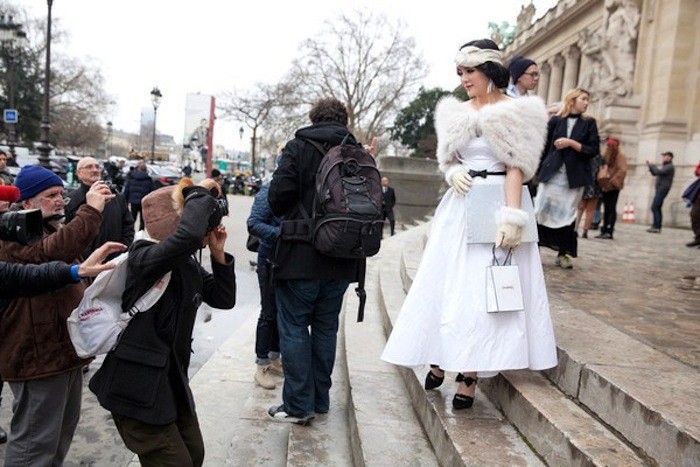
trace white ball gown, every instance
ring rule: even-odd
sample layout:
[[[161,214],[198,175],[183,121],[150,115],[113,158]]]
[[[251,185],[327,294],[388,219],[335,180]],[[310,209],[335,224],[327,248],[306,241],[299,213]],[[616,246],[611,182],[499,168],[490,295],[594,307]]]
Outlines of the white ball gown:
[[[535,242],[523,243],[514,251],[512,263],[518,265],[523,294],[524,312],[486,313],[486,266],[491,265],[493,243],[467,243],[467,221],[465,197],[456,195],[451,187],[443,197],[436,211],[420,265],[389,338],[381,358],[390,363],[410,367],[437,363],[443,370],[458,372],[477,372],[480,377],[493,376],[502,370],[525,369],[541,370],[557,366],[556,346],[549,310],[549,305],[538,247]],[[474,138],[459,150],[461,163],[470,169],[494,172],[506,171],[504,163],[498,160],[484,138]],[[479,184],[504,184],[506,176],[489,176],[485,178],[475,177],[473,189]],[[533,203],[529,197],[522,199],[522,203]],[[499,259],[505,257],[505,252],[500,250]]]

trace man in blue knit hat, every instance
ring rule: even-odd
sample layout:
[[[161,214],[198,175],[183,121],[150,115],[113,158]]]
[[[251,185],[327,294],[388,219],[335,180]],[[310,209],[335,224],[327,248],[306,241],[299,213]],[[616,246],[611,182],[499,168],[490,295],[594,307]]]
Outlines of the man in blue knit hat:
[[[507,94],[512,97],[519,97],[525,95],[530,91],[534,90],[537,86],[539,78],[539,72],[537,64],[532,60],[526,57],[520,56],[516,56],[511,61],[508,66],[509,71],[511,75],[511,83],[507,90]]]
[[[14,397],[11,431],[5,451],[5,465],[62,465],[71,443],[79,418],[82,393],[82,367],[90,361],[77,357],[68,334],[66,319],[80,301],[87,284],[83,281],[66,286],[53,292],[14,300],[7,305],[0,324],[0,376],[8,382]],[[20,202],[23,209],[40,209],[43,217],[44,236],[37,243],[26,245],[0,240],[0,261],[37,264],[55,260],[71,263],[79,263],[81,252],[90,245],[98,232],[105,203],[114,196],[103,182],[95,183],[86,194],[86,203],[80,207],[74,219],[66,225],[60,224],[64,214],[63,181],[51,171],[39,166],[24,166],[18,175],[14,184],[20,191]]]

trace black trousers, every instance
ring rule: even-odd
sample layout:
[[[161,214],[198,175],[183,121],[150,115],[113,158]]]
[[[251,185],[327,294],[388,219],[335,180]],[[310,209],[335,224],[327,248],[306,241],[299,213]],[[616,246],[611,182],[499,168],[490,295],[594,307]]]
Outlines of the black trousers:
[[[608,191],[603,193],[603,204],[604,208],[603,225],[601,228],[601,233],[608,233],[613,234],[617,216],[616,211],[616,207],[620,192],[619,190]]]
[[[393,210],[393,208],[385,208],[383,211],[383,220],[389,219],[390,227],[390,231],[391,235],[395,235],[395,218]]]

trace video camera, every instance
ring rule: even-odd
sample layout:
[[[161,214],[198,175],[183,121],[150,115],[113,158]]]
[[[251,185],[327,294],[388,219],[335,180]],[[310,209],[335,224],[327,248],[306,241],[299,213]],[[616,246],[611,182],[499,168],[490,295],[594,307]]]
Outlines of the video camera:
[[[43,220],[40,208],[31,210],[11,211],[0,213],[0,240],[15,242],[25,245],[33,242],[39,239],[43,236]],[[19,200],[20,194],[19,190],[14,186],[8,186],[2,185],[0,188],[0,201],[15,202]]]

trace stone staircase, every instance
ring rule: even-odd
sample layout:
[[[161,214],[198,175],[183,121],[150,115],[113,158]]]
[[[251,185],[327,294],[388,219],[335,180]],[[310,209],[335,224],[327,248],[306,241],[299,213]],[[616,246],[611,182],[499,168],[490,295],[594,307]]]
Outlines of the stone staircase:
[[[591,466],[700,466],[700,420],[696,413],[700,397],[697,371],[633,339],[554,295],[550,297],[559,357],[559,367],[549,372],[509,371],[491,379],[480,379],[474,408],[454,413],[450,404],[456,385],[450,372],[440,390],[424,391],[423,382],[427,368],[411,369],[389,365],[379,358],[418,266],[428,234],[427,222],[385,240],[380,254],[368,261],[366,288],[368,297],[364,323],[356,323],[358,301],[352,284],[346,296],[338,337],[338,350],[333,379],[330,414],[318,416],[309,427],[273,423],[266,419],[265,409],[281,400],[281,386],[270,392],[254,386],[252,358],[255,316],[224,344],[192,380],[207,451],[206,466],[509,466],[514,465]]]
[[[440,465],[524,465],[542,461],[549,465],[647,465],[700,466],[700,421],[697,415],[697,404],[700,399],[698,371],[635,340],[555,296],[550,298],[560,361],[558,368],[547,372],[509,371],[490,379],[481,379],[474,409],[468,414],[452,414],[450,403],[455,384],[444,384],[440,391],[423,391],[422,384],[427,368],[416,371],[400,369],[414,408],[439,456]],[[424,224],[386,241],[378,258],[380,298],[379,302],[386,333],[390,332],[419,263],[428,233],[429,224]],[[490,409],[489,399],[499,411],[503,431],[501,435],[485,424],[480,411]],[[528,448],[501,441],[499,436],[508,438],[508,428],[512,425]],[[503,454],[506,446],[512,449],[509,460],[486,459],[483,455]]]

